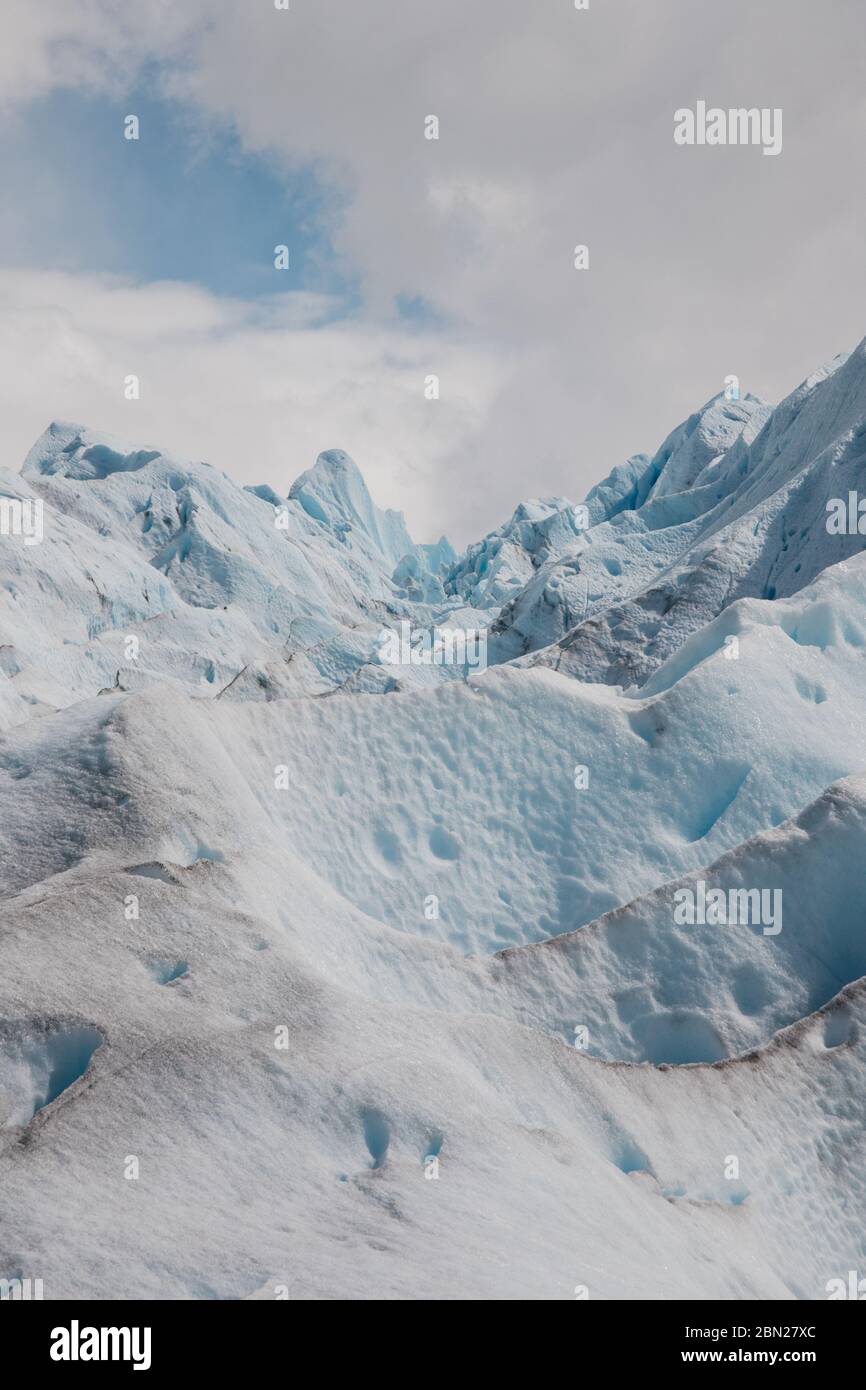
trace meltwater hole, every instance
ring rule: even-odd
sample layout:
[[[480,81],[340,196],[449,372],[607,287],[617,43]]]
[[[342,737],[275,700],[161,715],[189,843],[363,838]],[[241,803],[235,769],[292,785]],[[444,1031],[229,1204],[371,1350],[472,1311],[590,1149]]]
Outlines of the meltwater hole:
[[[390,1128],[386,1119],[378,1110],[368,1108],[362,1111],[361,1116],[365,1141],[372,1161],[370,1165],[371,1169],[380,1169],[386,1161],[390,1140]]]
[[[86,1073],[93,1056],[105,1038],[97,1029],[85,1025],[50,1028],[28,1025],[13,1025],[0,1029],[0,1129],[26,1125],[36,1113],[50,1104]]]
[[[159,960],[149,961],[146,967],[148,972],[157,984],[166,986],[186,976],[190,970],[187,960]]]

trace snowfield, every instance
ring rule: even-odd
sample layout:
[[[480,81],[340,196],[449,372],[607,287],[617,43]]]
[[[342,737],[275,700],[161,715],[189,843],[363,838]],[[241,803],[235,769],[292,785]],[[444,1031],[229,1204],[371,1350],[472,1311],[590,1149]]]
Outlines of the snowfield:
[[[861,896],[866,860],[866,552],[858,526],[828,530],[828,503],[866,488],[866,343],[812,377],[779,405],[717,397],[675,429],[657,452],[630,458],[582,501],[535,497],[459,557],[447,543],[415,545],[400,514],[376,508],[352,459],[332,449],[286,491],[241,487],[216,469],[55,422],[16,472],[0,472],[0,497],[41,508],[43,540],[0,534],[0,1279],[42,1278],[47,1298],[538,1299],[822,1299],[829,1281],[866,1268],[866,934]],[[383,637],[400,626],[485,631],[488,667],[383,660]],[[678,902],[778,893],[779,918],[681,920]]]

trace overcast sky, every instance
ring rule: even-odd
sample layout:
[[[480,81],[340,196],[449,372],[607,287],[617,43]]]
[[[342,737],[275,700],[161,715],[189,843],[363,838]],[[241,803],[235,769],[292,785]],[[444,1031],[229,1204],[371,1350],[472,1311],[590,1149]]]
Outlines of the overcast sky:
[[[256,0],[3,0],[0,84],[3,197],[0,212],[0,354],[2,463],[17,469],[35,436],[56,416],[216,464],[244,482],[268,482],[282,492],[322,449],[342,447],[357,459],[379,504],[402,508],[419,540],[447,531],[460,544],[500,523],[522,497],[558,493],[574,499],[633,451],[653,451],[670,428],[738,374],[743,389],[776,400],[816,367],[863,337],[865,96],[863,0],[653,0],[595,0],[582,12],[569,0],[291,0],[288,12]],[[697,103],[783,109],[783,151],[775,158],[756,147],[685,147],[673,143],[674,111]],[[141,376],[141,400],[124,400],[123,377]],[[273,269],[275,244],[290,247],[290,270]],[[590,246],[589,270],[574,270],[575,244]],[[126,115],[140,116],[140,140],[123,139]],[[440,400],[424,400],[427,375],[440,377]],[[426,116],[438,116],[440,139],[425,140]]]

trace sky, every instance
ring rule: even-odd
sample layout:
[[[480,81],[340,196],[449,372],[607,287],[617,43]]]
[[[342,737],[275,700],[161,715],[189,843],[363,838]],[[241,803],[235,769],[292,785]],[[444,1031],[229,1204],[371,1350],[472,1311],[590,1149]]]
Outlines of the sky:
[[[0,463],[15,470],[48,421],[59,417],[223,468],[243,483],[268,482],[282,494],[323,449],[343,448],[356,459],[378,504],[403,509],[415,538],[465,544],[502,522],[525,496],[562,495],[577,499],[633,452],[653,452],[671,428],[738,376],[743,390],[777,401],[817,367],[864,337],[863,0],[732,0],[712,8],[686,0],[592,0],[580,11],[568,0],[291,0],[287,10],[260,0],[4,0],[0,72]],[[675,111],[697,104],[782,109],[782,152],[769,158],[756,146],[681,146],[674,142]],[[137,374],[141,398],[125,399],[124,379]],[[574,268],[576,245],[589,246],[589,269]],[[139,140],[123,138],[128,115],[139,117]],[[289,247],[289,269],[274,268],[277,245]],[[439,120],[438,140],[424,138],[431,114]]]

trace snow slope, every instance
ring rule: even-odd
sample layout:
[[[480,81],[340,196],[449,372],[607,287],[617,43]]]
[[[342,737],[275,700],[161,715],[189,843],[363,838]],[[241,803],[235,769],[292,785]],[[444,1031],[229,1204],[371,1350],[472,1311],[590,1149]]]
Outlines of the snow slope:
[[[44,502],[43,543],[0,535],[0,1278],[42,1277],[48,1297],[503,1299],[629,1298],[822,1299],[828,1281],[865,1266],[866,946],[858,903],[866,845],[866,563],[861,538],[826,531],[826,501],[857,487],[866,419],[864,345],[776,406],[714,399],[671,434],[655,455],[636,455],[588,495],[585,514],[562,497],[529,502],[465,555],[413,543],[399,514],[377,510],[350,458],[331,450],[286,492],[241,487],[216,470],[55,423],[0,492]],[[490,626],[488,670],[382,663],[381,630],[397,623]],[[701,888],[780,893],[779,931],[751,923],[684,925],[675,914],[680,894]]]

